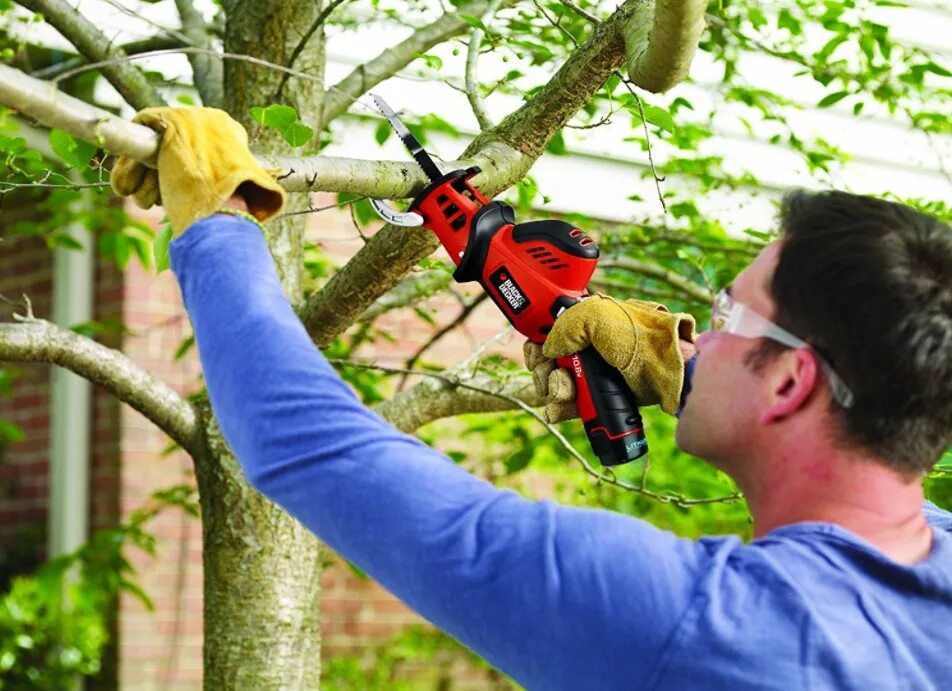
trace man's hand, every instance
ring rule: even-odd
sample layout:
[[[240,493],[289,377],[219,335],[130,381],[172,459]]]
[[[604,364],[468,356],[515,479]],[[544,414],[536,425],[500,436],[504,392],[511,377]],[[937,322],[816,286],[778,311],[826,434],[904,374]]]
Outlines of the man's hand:
[[[695,321],[689,314],[671,314],[664,306],[657,303],[634,301],[622,302],[609,297],[593,296],[570,308],[558,319],[543,346],[527,342],[523,348],[527,366],[532,372],[538,394],[547,397],[546,415],[552,423],[578,416],[574,404],[575,390],[571,375],[555,364],[554,359],[594,346],[607,363],[620,371],[641,405],[661,404],[661,409],[670,414],[677,413],[684,376],[684,361],[694,352]]]
[[[236,194],[245,200],[248,212],[261,221],[267,220],[279,212],[285,202],[285,192],[257,162],[249,150],[247,135],[243,127],[223,111],[209,108],[163,108],[147,108],[135,116],[134,121],[150,127],[162,135],[158,158],[158,172],[128,158],[120,157],[113,169],[110,180],[113,190],[120,195],[131,195],[140,208],[148,208],[154,204],[162,204],[168,213],[173,230],[177,235],[195,221],[214,213]]]

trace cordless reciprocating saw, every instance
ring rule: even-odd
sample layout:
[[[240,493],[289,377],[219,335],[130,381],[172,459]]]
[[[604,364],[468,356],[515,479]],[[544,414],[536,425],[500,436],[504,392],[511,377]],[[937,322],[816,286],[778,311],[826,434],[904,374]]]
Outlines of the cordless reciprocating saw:
[[[457,282],[478,281],[518,332],[534,342],[542,344],[561,312],[588,296],[586,286],[595,269],[599,253],[597,244],[581,230],[561,220],[543,220],[516,224],[512,207],[502,202],[487,199],[470,181],[481,169],[473,167],[444,174],[383,99],[373,95],[376,104],[431,182],[413,201],[407,213],[396,211],[379,200],[371,201],[376,211],[386,220],[397,225],[425,227],[435,233],[457,267],[453,276]],[[592,347],[556,361],[573,374],[576,388],[576,403],[592,449],[604,466],[618,465],[646,455],[648,448],[636,400],[619,371],[608,365]]]

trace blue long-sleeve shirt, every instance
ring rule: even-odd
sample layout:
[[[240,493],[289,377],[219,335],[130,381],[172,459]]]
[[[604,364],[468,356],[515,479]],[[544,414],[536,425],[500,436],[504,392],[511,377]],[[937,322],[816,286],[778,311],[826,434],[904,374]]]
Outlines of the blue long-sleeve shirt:
[[[237,217],[218,215],[199,221],[171,245],[171,257],[193,325],[210,398],[224,434],[252,484],[422,615],[530,689],[938,689],[952,686],[952,516],[928,504],[924,509],[935,533],[931,556],[913,567],[895,563],[862,540],[833,524],[789,524],[746,546],[734,536],[687,541],[632,517],[529,500],[475,478],[426,445],[394,429],[357,400],[313,345],[282,292],[268,249],[257,227]]]

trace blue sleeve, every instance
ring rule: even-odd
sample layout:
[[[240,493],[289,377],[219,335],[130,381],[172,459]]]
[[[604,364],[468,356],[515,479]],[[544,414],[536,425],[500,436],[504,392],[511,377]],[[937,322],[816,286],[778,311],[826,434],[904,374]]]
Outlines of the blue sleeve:
[[[638,688],[646,679],[689,604],[702,564],[703,548],[637,520],[605,511],[583,510],[527,500],[472,476],[429,447],[395,429],[363,406],[314,346],[282,292],[273,263],[259,229],[241,218],[219,215],[199,221],[171,245],[171,261],[193,324],[210,399],[224,434],[251,483],[302,522],[333,549],[355,563],[419,613],[531,689]]]

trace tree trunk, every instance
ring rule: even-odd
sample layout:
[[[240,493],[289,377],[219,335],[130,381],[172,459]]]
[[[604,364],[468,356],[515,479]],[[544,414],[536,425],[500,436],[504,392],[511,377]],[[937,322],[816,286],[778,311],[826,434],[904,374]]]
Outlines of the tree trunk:
[[[321,561],[318,541],[295,520],[250,487],[225,443],[208,407],[204,408],[210,455],[195,459],[203,514],[204,558],[204,685],[206,689],[318,689],[320,674],[320,583]],[[251,55],[279,64],[286,64],[290,55],[320,13],[321,2],[297,0],[271,4],[262,0],[240,0],[226,4],[225,51]],[[293,153],[274,129],[260,129],[250,116],[250,107],[270,105],[282,74],[244,61],[226,63],[224,87],[225,108],[252,133],[252,147],[276,155]],[[269,243],[289,299],[296,303],[301,297],[302,239],[306,216],[290,216],[269,224]],[[283,87],[280,101],[296,108],[302,120],[320,132],[321,81],[292,79]],[[318,29],[294,63],[294,68],[323,79],[323,32]],[[290,194],[287,211],[306,208],[307,195]],[[293,151],[298,155],[309,152],[307,147]]]
[[[233,689],[319,689],[320,672],[320,563],[317,540],[299,523],[248,485],[238,464],[222,440],[220,431],[206,404],[202,409],[209,441],[209,457],[195,460],[202,510],[204,566],[204,688],[217,691]]]

